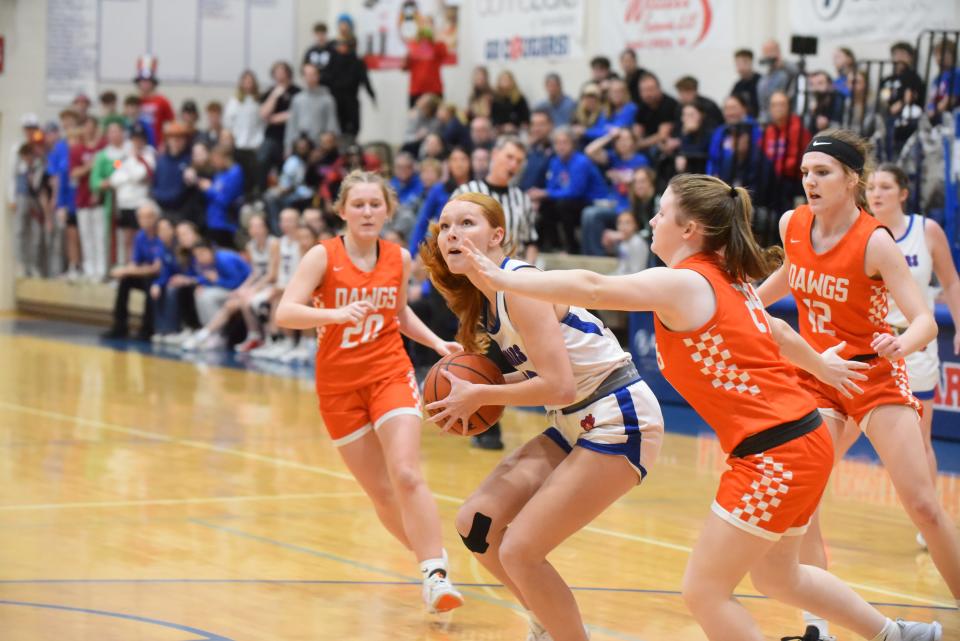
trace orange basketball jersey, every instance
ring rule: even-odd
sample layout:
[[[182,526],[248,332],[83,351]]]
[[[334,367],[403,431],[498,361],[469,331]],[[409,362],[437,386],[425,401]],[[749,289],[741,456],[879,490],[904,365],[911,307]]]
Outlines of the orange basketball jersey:
[[[687,332],[670,331],[655,315],[656,344],[658,364],[664,376],[716,432],[723,450],[728,453],[747,437],[773,427],[803,418],[817,408],[814,397],[801,389],[793,367],[784,360],[774,339],[760,300],[751,284],[732,280],[716,256],[700,253],[681,261],[675,268],[692,270],[706,278],[715,292],[717,308],[713,318],[699,329]]]
[[[890,329],[885,319],[888,311],[886,288],[882,280],[876,280],[867,276],[864,270],[867,242],[876,229],[884,227],[872,216],[862,209],[858,218],[845,235],[833,248],[820,254],[815,253],[811,241],[811,231],[814,215],[806,204],[795,209],[787,226],[785,251],[790,264],[788,275],[789,286],[798,308],[800,334],[808,343],[820,352],[844,340],[848,344],[840,355],[845,358],[874,354],[870,345],[874,332],[889,333]]]
[[[369,272],[361,271],[348,257],[342,236],[321,242],[327,252],[327,265],[322,282],[314,293],[314,306],[320,308],[339,308],[361,300],[369,300],[376,309],[355,325],[328,325],[319,329],[319,342],[316,361],[316,388],[319,395],[335,394],[356,389],[412,370],[412,365],[404,349],[399,328],[398,307],[403,281],[403,261],[400,245],[382,240],[378,241],[378,257],[375,268]]]

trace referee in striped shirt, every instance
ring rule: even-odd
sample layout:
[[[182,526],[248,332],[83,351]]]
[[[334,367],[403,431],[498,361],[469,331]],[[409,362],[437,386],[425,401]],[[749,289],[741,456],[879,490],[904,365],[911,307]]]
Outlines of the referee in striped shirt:
[[[469,192],[481,193],[495,198],[504,210],[506,225],[506,239],[507,246],[513,245],[518,256],[531,263],[536,261],[538,254],[538,239],[531,200],[522,189],[513,183],[523,168],[526,156],[526,148],[520,140],[513,136],[501,136],[497,141],[492,152],[489,171],[485,178],[472,180],[458,187],[450,197]]]
[[[454,191],[451,197],[464,193],[472,192],[481,193],[495,198],[501,205],[505,214],[506,232],[506,247],[514,247],[514,253],[531,263],[536,261],[538,254],[538,239],[531,200],[521,188],[512,183],[522,170],[525,162],[526,150],[522,142],[514,136],[502,136],[497,141],[492,152],[490,168],[485,178],[472,180],[462,185]],[[482,449],[500,450],[504,448],[499,422],[473,439],[471,444]],[[505,371],[513,371],[496,345],[492,340],[487,354]]]

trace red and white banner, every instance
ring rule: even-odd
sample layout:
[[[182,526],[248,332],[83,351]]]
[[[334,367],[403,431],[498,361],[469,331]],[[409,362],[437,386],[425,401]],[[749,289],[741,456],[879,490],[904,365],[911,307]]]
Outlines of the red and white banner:
[[[601,40],[606,51],[618,52],[628,47],[637,51],[642,57],[644,53],[653,52],[671,53],[675,52],[719,48],[732,49],[734,26],[733,14],[734,6],[732,0],[613,0],[604,4],[604,9],[600,14]]]

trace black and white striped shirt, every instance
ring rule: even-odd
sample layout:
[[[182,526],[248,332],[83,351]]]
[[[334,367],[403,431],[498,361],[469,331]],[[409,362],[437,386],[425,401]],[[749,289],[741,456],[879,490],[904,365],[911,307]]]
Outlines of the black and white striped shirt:
[[[536,246],[538,242],[533,209],[530,199],[524,191],[517,186],[501,187],[491,185],[484,180],[472,180],[455,189],[451,197],[469,192],[479,193],[493,197],[500,203],[504,211],[506,226],[506,243],[513,243],[518,252],[530,245]]]

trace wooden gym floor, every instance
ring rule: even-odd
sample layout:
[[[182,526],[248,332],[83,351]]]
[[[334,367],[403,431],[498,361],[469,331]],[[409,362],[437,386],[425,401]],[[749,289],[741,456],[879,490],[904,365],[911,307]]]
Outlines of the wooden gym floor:
[[[507,591],[497,585],[464,550],[451,524],[459,503],[495,464],[500,454],[470,449],[465,441],[424,427],[424,469],[440,506],[454,577],[469,603],[449,616],[423,614],[415,562],[379,525],[368,502],[341,463],[321,426],[309,380],[195,362],[186,362],[98,345],[82,327],[8,318],[0,324],[0,641],[101,641],[498,640],[523,640],[527,625]],[[684,566],[724,466],[716,440],[697,431],[698,419],[676,409],[666,411],[669,431],[662,456],[648,480],[555,552],[550,559],[574,587],[594,640],[690,641],[704,638],[677,595]],[[944,639],[960,639],[960,616],[930,560],[914,543],[915,531],[899,507],[883,469],[866,460],[846,460],[835,473],[824,504],[824,519],[834,570],[889,615],[924,620],[938,618],[948,630]],[[759,597],[746,580],[738,591],[770,639],[802,632],[799,613]],[[506,444],[511,449],[544,428],[542,415],[511,410],[504,419]],[[960,477],[946,472],[940,477],[941,497],[955,519],[960,517]],[[956,470],[958,447],[940,453]],[[855,638],[838,628],[840,640]]]

